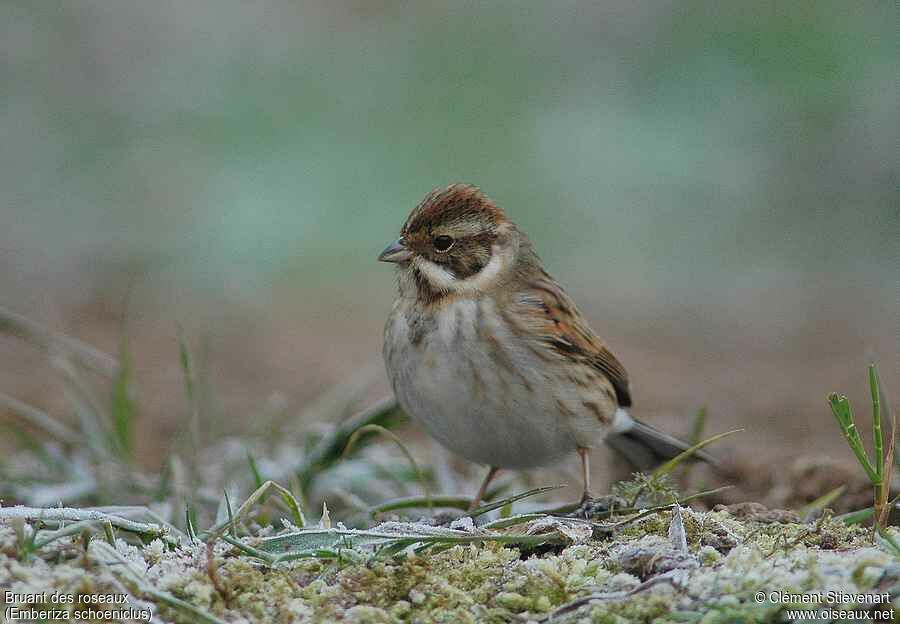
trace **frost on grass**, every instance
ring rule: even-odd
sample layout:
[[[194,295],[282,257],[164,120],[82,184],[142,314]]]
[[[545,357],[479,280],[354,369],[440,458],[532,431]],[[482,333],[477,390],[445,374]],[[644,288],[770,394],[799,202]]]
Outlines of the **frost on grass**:
[[[81,534],[60,538],[37,550],[28,549],[31,537],[24,525],[0,524],[0,587],[21,594],[61,593],[97,595],[128,592],[130,604],[148,605],[156,622],[499,622],[522,621],[584,622],[749,621],[776,621],[787,605],[755,600],[757,592],[886,594],[893,600],[900,589],[900,566],[894,554],[873,544],[870,530],[849,526],[826,515],[813,524],[773,521],[725,511],[702,512],[677,508],[652,514],[627,525],[586,534],[579,524],[540,517],[491,533],[560,538],[514,546],[490,541],[467,544],[434,543],[429,549],[411,544],[376,554],[371,537],[330,552],[272,564],[220,538],[210,542],[182,540],[176,547],[154,538],[145,544],[116,540],[114,550],[99,533],[88,539]],[[484,529],[462,520],[450,530],[396,521],[371,528],[370,534],[397,535],[414,530],[435,538],[483,535]],[[255,549],[265,543],[262,537],[243,537],[240,543]],[[273,537],[288,537],[297,527],[290,527]],[[841,609],[860,607],[843,603]]]

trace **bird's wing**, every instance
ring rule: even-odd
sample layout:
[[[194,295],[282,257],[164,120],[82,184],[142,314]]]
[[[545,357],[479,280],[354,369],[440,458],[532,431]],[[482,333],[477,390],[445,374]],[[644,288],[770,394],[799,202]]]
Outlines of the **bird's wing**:
[[[627,373],[623,366],[603,342],[591,329],[571,299],[551,277],[545,273],[540,279],[531,281],[524,291],[520,290],[517,299],[518,308],[516,318],[525,319],[528,335],[538,337],[539,345],[533,345],[537,349],[543,349],[545,353],[554,353],[565,359],[574,359],[584,363],[604,376],[613,387],[619,407],[628,407],[632,404]]]

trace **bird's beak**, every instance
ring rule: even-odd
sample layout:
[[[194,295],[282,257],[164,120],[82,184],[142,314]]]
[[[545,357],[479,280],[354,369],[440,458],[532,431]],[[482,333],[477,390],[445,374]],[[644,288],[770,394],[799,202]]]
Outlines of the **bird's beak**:
[[[409,261],[412,255],[409,249],[404,245],[402,237],[387,246],[378,257],[378,260],[383,262],[400,263]]]

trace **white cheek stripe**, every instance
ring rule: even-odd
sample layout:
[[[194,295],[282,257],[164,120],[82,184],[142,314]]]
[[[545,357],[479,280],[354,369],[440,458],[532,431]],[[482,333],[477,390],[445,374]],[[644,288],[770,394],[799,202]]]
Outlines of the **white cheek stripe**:
[[[432,288],[441,291],[448,291],[452,290],[456,279],[452,274],[441,266],[426,259],[419,257],[415,257],[413,263],[423,274]]]
[[[431,286],[437,290],[448,292],[480,292],[488,288],[508,265],[512,251],[501,252],[498,246],[493,246],[491,260],[476,274],[466,279],[459,279],[440,265],[420,257],[415,258],[414,262],[417,267],[425,276]]]

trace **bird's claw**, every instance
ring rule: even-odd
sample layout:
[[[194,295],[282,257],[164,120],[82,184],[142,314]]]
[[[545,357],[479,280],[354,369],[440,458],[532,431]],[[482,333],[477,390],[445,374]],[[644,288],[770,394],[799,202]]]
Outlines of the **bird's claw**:
[[[585,519],[593,519],[599,516],[606,517],[616,510],[627,506],[626,501],[620,497],[613,495],[608,495],[595,498],[591,496],[589,492],[585,492],[578,507],[571,512],[570,516]]]

